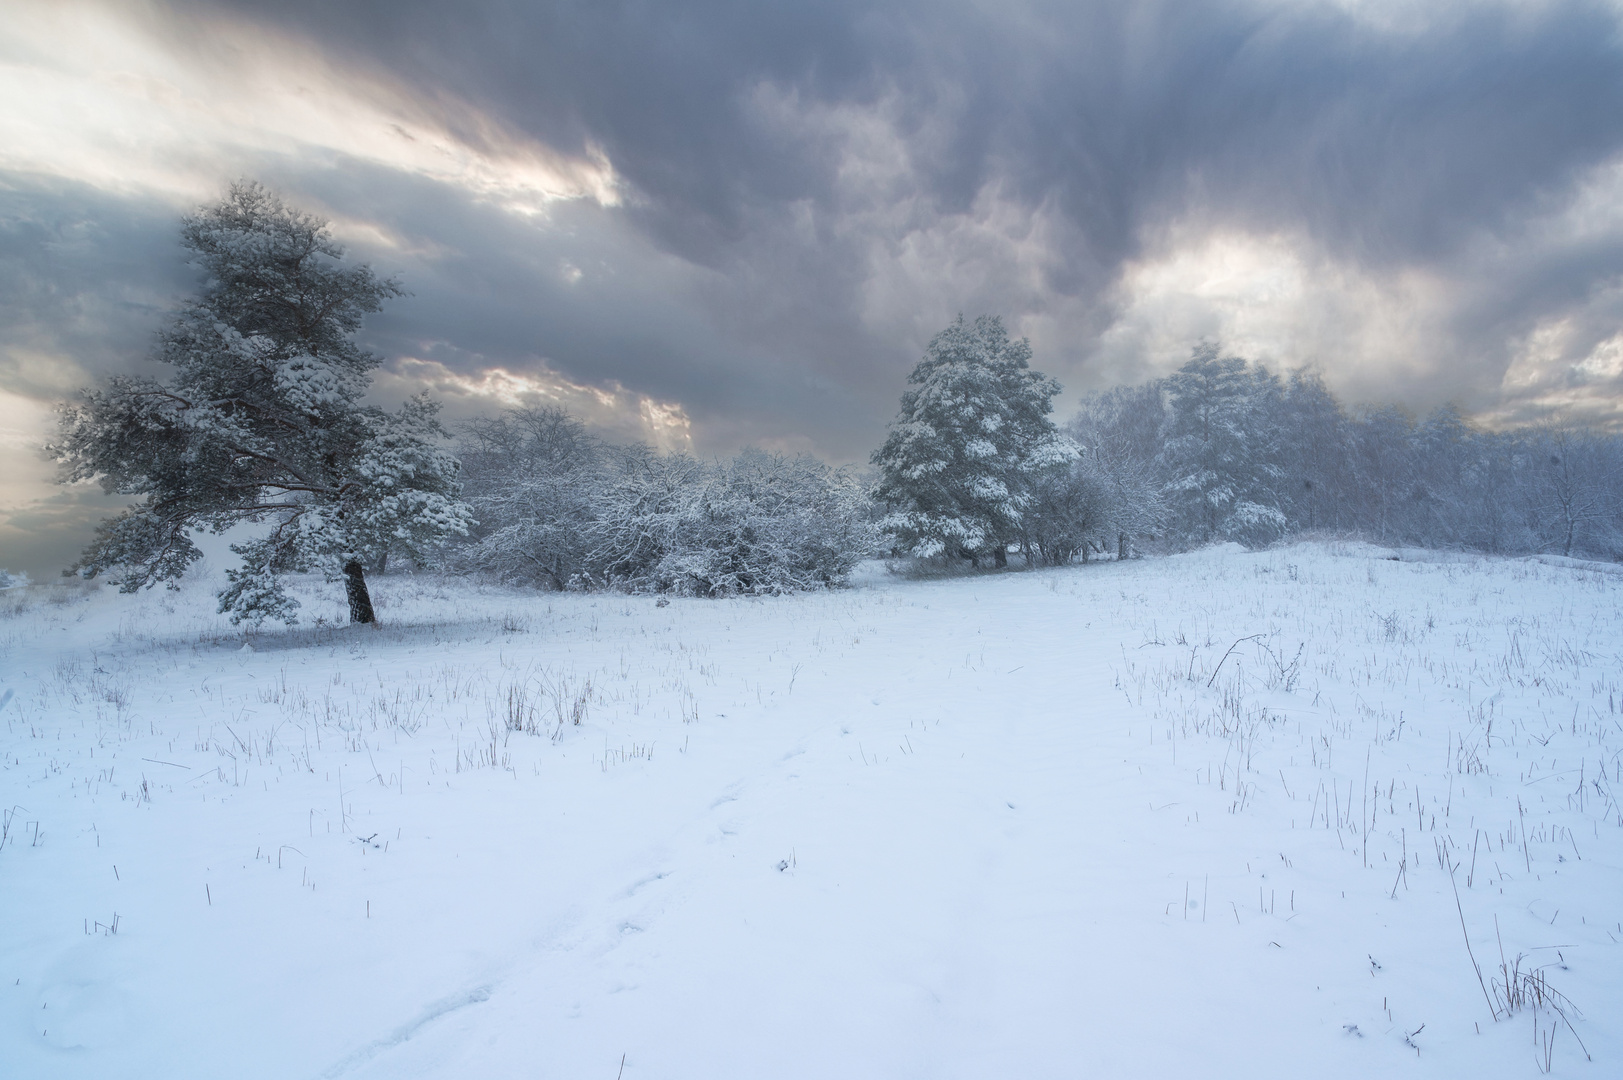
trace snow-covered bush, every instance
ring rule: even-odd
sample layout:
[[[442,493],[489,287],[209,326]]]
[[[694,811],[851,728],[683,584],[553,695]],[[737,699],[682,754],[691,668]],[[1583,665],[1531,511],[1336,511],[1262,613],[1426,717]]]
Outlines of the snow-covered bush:
[[[606,484],[599,495],[582,581],[634,590],[708,596],[799,592],[843,583],[857,562],[873,554],[876,545],[863,490],[850,474],[805,456],[791,458],[749,449],[729,461],[708,464],[680,454],[662,455],[641,446],[614,452]]]
[[[560,408],[512,409],[497,417],[476,419],[465,426],[459,452],[463,464],[464,492],[479,522],[470,533],[470,543],[454,551],[454,560],[464,567],[490,573],[508,582],[559,590],[584,571],[591,530],[607,479],[606,449],[588,434],[583,424]]]
[[[788,457],[748,449],[728,461],[706,463],[684,454],[661,454],[646,446],[608,447],[588,437],[583,426],[560,410],[519,410],[469,426],[464,446],[468,496],[481,523],[470,542],[455,556],[465,567],[495,574],[506,580],[556,589],[604,587],[705,596],[798,592],[843,583],[856,563],[874,553],[877,543],[865,492],[848,470],[834,469],[808,456]]]
[[[26,573],[14,573],[0,567],[0,590],[22,588],[29,584],[29,579]]]

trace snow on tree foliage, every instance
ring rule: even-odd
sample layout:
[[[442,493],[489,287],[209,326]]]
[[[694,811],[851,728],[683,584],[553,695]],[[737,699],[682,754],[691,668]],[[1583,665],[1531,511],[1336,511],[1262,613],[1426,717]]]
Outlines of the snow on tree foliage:
[[[864,491],[847,470],[834,469],[809,456],[787,457],[749,448],[725,463],[705,464],[683,455],[659,455],[644,447],[620,449],[613,457],[584,577],[586,581],[636,590],[707,596],[782,594],[843,584],[856,563],[872,554],[875,547]]]
[[[219,598],[235,622],[296,621],[297,602],[282,588],[282,572],[315,570],[346,583],[352,620],[372,621],[363,568],[379,566],[392,550],[420,560],[444,537],[467,532],[470,509],[459,500],[458,462],[439,445],[438,406],[423,395],[392,414],[360,403],[379,360],[352,340],[364,317],[403,292],[393,280],[377,278],[367,265],[347,266],[324,221],[288,206],[258,183],[233,184],[224,200],[184,219],[180,238],[208,277],[200,295],[182,306],[170,327],[160,333],[153,358],[173,369],[167,381],[121,375],[62,409],[60,437],[51,447],[66,483],[97,479],[108,492],[142,497],[124,513],[105,522],[73,571],[90,578],[106,572],[126,592],[177,578],[200,556],[188,533],[199,528],[218,533],[247,522],[265,527],[260,536],[231,546],[242,559]]]
[[[1176,375],[1132,388],[1119,388],[1087,399],[1066,430],[1093,456],[1134,495],[1122,504],[1137,511],[1122,536],[1150,534],[1173,550],[1221,539],[1260,545],[1294,533],[1353,535],[1385,543],[1503,553],[1546,553],[1623,561],[1623,437],[1582,426],[1552,424],[1490,431],[1477,427],[1449,403],[1418,419],[1396,405],[1343,406],[1318,373],[1296,369],[1285,380],[1205,343]],[[1089,516],[1097,503],[1077,502],[1062,484],[1054,515]]]
[[[589,434],[583,424],[560,407],[511,409],[496,417],[477,418],[464,426],[459,452],[463,465],[464,491],[479,521],[470,534],[470,543],[456,557],[467,567],[492,574],[507,582],[562,590],[584,570],[588,534],[595,519],[597,496],[603,485],[605,448]]]
[[[611,447],[592,439],[579,422],[560,409],[520,409],[469,424],[464,442],[468,496],[481,523],[459,557],[468,568],[496,574],[504,580],[554,589],[603,587],[704,596],[779,594],[839,585],[876,546],[865,494],[850,473],[805,456],[791,458],[748,449],[727,462],[705,463],[683,454],[661,454],[645,446]]]
[[[1163,490],[1189,543],[1228,539],[1255,546],[1275,540],[1284,530],[1288,522],[1279,508],[1278,485],[1284,474],[1279,462],[1278,432],[1273,423],[1283,393],[1278,379],[1265,368],[1249,366],[1243,358],[1222,356],[1216,344],[1197,345],[1190,360],[1165,382],[1171,401],[1162,459],[1167,478]]]
[[[1113,547],[1119,559],[1129,556],[1134,539],[1159,534],[1164,528],[1166,513],[1155,468],[1164,409],[1160,386],[1154,384],[1138,387],[1120,387],[1086,397],[1064,430],[1081,449],[1078,459],[1066,469],[1045,475],[1036,492],[1037,504],[1032,514],[1035,549],[1041,559],[1053,565]]]
[[[1048,417],[1060,384],[1030,369],[1031,348],[1026,340],[1011,341],[999,318],[981,316],[971,327],[960,318],[932,339],[923,358],[909,376],[899,412],[882,447],[871,456],[881,475],[874,495],[890,508],[881,525],[899,549],[919,557],[990,557],[1003,566],[1008,545],[1021,538],[1022,518],[1031,501],[1031,482],[1045,470],[1066,464],[1077,452]]]

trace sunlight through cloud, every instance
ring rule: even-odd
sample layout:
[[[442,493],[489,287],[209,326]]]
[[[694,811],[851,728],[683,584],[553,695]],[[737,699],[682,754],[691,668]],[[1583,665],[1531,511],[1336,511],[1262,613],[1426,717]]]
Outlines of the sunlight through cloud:
[[[630,390],[617,382],[594,385],[571,380],[542,364],[534,373],[515,372],[500,366],[486,367],[473,374],[460,373],[437,361],[406,357],[392,362],[379,372],[374,383],[383,396],[400,396],[426,389],[447,402],[451,412],[490,411],[503,408],[561,406],[612,439],[644,442],[661,450],[692,452],[692,423],[680,403],[659,400]]]
[[[472,106],[440,95],[427,102],[380,74],[337,68],[307,43],[223,19],[194,21],[135,14],[116,5],[20,3],[8,12],[9,47],[0,59],[0,95],[12,104],[0,115],[0,168],[71,178],[111,190],[150,189],[189,201],[213,194],[222,176],[241,170],[244,156],[342,155],[445,184],[515,212],[535,215],[557,200],[587,198],[607,206],[620,203],[620,184],[606,156],[595,148],[571,157],[520,134]]]

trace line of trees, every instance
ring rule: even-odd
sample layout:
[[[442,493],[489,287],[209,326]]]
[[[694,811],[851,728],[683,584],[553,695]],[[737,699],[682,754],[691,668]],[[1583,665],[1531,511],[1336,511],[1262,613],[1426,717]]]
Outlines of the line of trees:
[[[1299,533],[1354,535],[1380,543],[1513,554],[1542,553],[1623,561],[1623,438],[1590,429],[1549,424],[1494,432],[1472,425],[1450,404],[1417,419],[1395,406],[1345,407],[1313,370],[1299,369],[1283,377],[1203,343],[1180,370],[1168,378],[1087,398],[1066,430],[1080,443],[1113,449],[1132,474],[1146,479],[1161,501],[1143,534],[1174,550],[1227,539],[1256,547]]]
[[[1175,551],[1228,540],[1256,548],[1301,533],[1355,536],[1383,543],[1513,554],[1544,553],[1623,561],[1623,437],[1557,424],[1491,432],[1472,425],[1451,405],[1417,420],[1395,406],[1347,408],[1313,370],[1299,369],[1283,377],[1204,342],[1171,377],[1088,396],[1063,427],[1047,418],[1057,385],[1029,368],[1029,345],[1009,341],[998,320],[982,318],[969,328],[961,320],[937,337],[912,375],[888,440],[872,459],[881,472],[874,495],[887,506],[884,528],[896,553],[1003,564],[1010,548],[1021,550],[1027,564],[1059,564],[1095,553],[1126,557],[1133,549]]]
[[[287,571],[316,571],[345,584],[353,622],[373,620],[365,576],[395,555],[542,588],[611,588],[708,596],[794,592],[841,584],[860,560],[881,553],[1004,566],[1014,550],[1030,565],[1234,540],[1255,547],[1301,532],[1353,534],[1384,542],[1507,553],[1544,552],[1623,560],[1623,438],[1556,425],[1489,433],[1446,406],[1417,421],[1395,407],[1349,409],[1308,369],[1284,377],[1203,343],[1172,377],[1090,396],[1062,428],[1050,416],[1059,384],[1031,368],[1031,348],[992,317],[957,321],[934,337],[913,372],[869,478],[815,460],[747,450],[723,462],[600,442],[562,409],[518,409],[463,425],[455,455],[432,402],[419,397],[393,413],[362,403],[378,359],[353,341],[364,317],[403,292],[365,266],[348,266],[323,221],[288,206],[256,183],[238,183],[221,202],[184,219],[181,240],[207,278],[199,295],[179,308],[153,353],[169,377],[116,377],[63,409],[55,454],[65,482],[93,480],[139,500],[107,523],[70,573],[109,575],[127,591],[178,578],[199,555],[191,534],[254,525],[219,602],[233,620],[295,619],[296,602],[281,585]]]

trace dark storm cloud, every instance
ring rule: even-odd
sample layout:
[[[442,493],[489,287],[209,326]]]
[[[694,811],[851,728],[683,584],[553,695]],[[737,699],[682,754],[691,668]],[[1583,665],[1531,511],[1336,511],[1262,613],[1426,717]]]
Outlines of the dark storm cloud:
[[[728,285],[717,276],[658,250],[616,211],[585,199],[558,204],[542,219],[525,221],[432,182],[393,175],[387,169],[356,167],[306,182],[306,190],[331,205],[366,205],[371,220],[442,253],[430,258],[404,260],[384,249],[368,253],[380,269],[397,267],[412,295],[369,320],[365,336],[377,353],[433,359],[461,372],[498,364],[520,372],[538,360],[576,379],[616,382],[658,399],[682,402],[705,431],[704,449],[726,450],[770,432],[788,416],[826,416],[826,429],[855,442],[869,432],[843,429],[842,415],[852,412],[840,388],[831,384],[808,399],[806,384],[782,364],[780,352],[724,332],[707,313],[707,293]],[[765,424],[743,418],[767,416]]]
[[[649,201],[640,213],[687,256],[711,262],[745,234],[754,210],[807,197],[834,206],[831,148],[765,127],[749,106],[749,91],[761,82],[792,89],[806,101],[871,103],[893,90],[903,101],[903,132],[943,122],[946,136],[922,159],[917,182],[944,213],[965,207],[990,178],[1005,177],[1030,202],[1057,194],[1095,248],[1084,255],[1107,267],[1132,250],[1140,226],[1197,190],[1217,211],[1275,224],[1306,225],[1328,243],[1372,259],[1442,258],[1477,230],[1502,228],[1618,148],[1623,135],[1623,67],[1614,12],[1595,4],[1437,6],[1427,26],[1390,31],[1332,6],[1209,3],[973,5],[707,4],[328,4],[237,5],[242,18],[268,18],[324,49],[425,91],[454,93],[555,145],[577,148],[594,139]]]
[[[859,418],[817,437],[829,451],[851,455],[890,410],[884,394],[921,344],[876,332],[859,318],[875,243],[968,211],[991,184],[1004,199],[1057,212],[1060,235],[1036,289],[959,280],[944,268],[942,311],[1000,309],[1010,316],[1070,299],[1077,324],[1055,367],[1075,372],[1112,316],[1109,287],[1162,223],[1193,219],[1242,229],[1297,231],[1330,256],[1377,274],[1405,266],[1432,270],[1483,294],[1455,320],[1452,373],[1428,375],[1427,392],[1479,397],[1497,385],[1507,338],[1623,270],[1623,247],[1614,238],[1582,254],[1540,254],[1538,274],[1475,282],[1483,237],[1513,238],[1524,220],[1561,204],[1574,181],[1623,145],[1623,67],[1615,13],[1600,4],[1440,5],[1395,27],[1336,6],[1230,3],[782,5],[311,3],[202,7],[272,24],[357,69],[383,74],[422,98],[464,101],[565,151],[600,145],[636,196],[618,216],[662,248],[722,276],[706,292],[719,325],[683,341],[646,322],[673,352],[718,352],[709,372],[678,357],[658,388],[713,416],[754,407],[764,428],[787,422],[771,391],[786,386],[773,361],[845,389]],[[838,126],[793,123],[795,116],[836,109],[879,110],[907,160],[896,217],[851,234],[850,147]],[[546,351],[582,378],[603,370],[590,353],[620,348],[587,327],[579,338],[561,331]],[[472,257],[500,262],[499,247],[468,244]],[[786,106],[778,115],[759,106],[762,87]],[[792,207],[810,219],[810,231],[787,227]],[[637,324],[644,312],[623,310],[618,325]]]
[[[559,148],[581,150],[590,140],[604,147],[617,168],[653,199],[647,214],[688,244],[691,253],[742,234],[748,204],[796,199],[825,186],[834,163],[751,123],[741,94],[761,80],[800,87],[820,100],[871,96],[880,83],[884,54],[880,20],[849,4],[761,5],[745,1],[681,5],[596,3],[439,5],[434,3],[288,4],[198,4],[197,10],[232,10],[238,18],[267,21],[345,60],[391,76],[418,91],[469,101]]]

